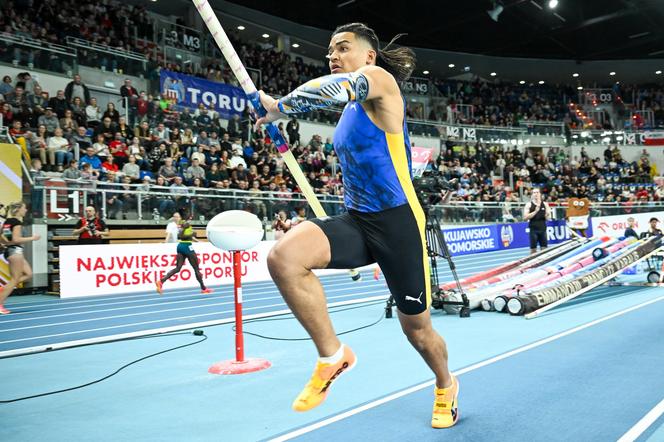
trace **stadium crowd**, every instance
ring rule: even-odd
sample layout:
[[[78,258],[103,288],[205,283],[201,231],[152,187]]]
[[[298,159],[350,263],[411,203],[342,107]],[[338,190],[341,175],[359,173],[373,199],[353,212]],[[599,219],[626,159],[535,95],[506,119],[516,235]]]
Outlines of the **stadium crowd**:
[[[61,43],[69,36],[118,50],[143,53],[148,59],[146,78],[158,79],[159,69],[174,70],[215,81],[234,84],[235,80],[228,68],[217,60],[209,60],[204,68],[198,69],[192,64],[164,63],[145,42],[155,38],[155,22],[145,8],[111,0],[102,4],[88,0],[79,1],[67,0],[44,0],[34,5],[28,0],[7,1],[0,11],[0,28],[6,32],[54,43]],[[533,121],[547,121],[566,122],[573,128],[588,128],[588,124],[569,108],[569,102],[578,101],[578,92],[575,86],[567,85],[510,84],[496,79],[489,81],[477,77],[470,82],[436,78],[429,80],[436,93],[426,111],[421,103],[408,102],[408,116],[412,119],[464,124],[517,127]],[[274,95],[283,95],[308,79],[327,73],[326,65],[305,63],[300,57],[292,57],[265,44],[243,40],[239,31],[233,30],[229,35],[246,66],[261,70],[262,89]],[[616,83],[609,86],[613,91],[614,105],[619,122],[636,123],[625,118],[625,102],[637,110],[649,110],[653,112],[656,126],[664,124],[664,89],[659,85],[635,86]],[[18,48],[10,49],[0,44],[0,59],[24,61],[31,67],[36,56],[49,56],[41,51],[23,51]],[[116,69],[117,60],[94,50],[80,54],[85,60],[105,69]],[[336,122],[337,115],[332,112],[315,112],[305,118],[330,123]],[[609,118],[595,124],[591,128],[612,128]],[[146,91],[154,96],[159,96],[156,91]],[[2,50],[12,53],[3,57]]]
[[[54,172],[69,180],[90,179],[102,186],[114,184],[169,187],[171,193],[183,192],[184,198],[173,196],[155,199],[148,208],[167,218],[174,211],[192,207],[191,188],[223,191],[242,190],[285,199],[299,190],[277,153],[268,133],[254,129],[248,114],[236,115],[228,121],[220,119],[214,109],[201,105],[195,110],[183,109],[180,113],[166,97],[152,98],[136,90],[127,79],[119,92],[129,98],[129,115],[133,125],[110,103],[102,110],[79,75],[75,75],[67,86],[50,97],[26,71],[14,80],[6,75],[0,87],[3,98],[3,120],[15,138],[22,138],[33,158],[33,173]],[[521,150],[498,145],[471,144],[448,139],[434,165],[448,179],[458,179],[458,192],[453,201],[502,202],[518,202],[527,199],[532,186],[540,187],[551,202],[582,194],[596,201],[622,202],[632,205],[661,200],[663,188],[654,186],[652,178],[658,173],[645,150],[639,160],[631,163],[623,160],[618,145],[606,150],[602,158],[590,158],[583,149],[580,157],[569,158],[564,148],[550,148],[545,153],[535,150]],[[343,195],[342,178],[331,141],[316,135],[307,141],[300,138],[298,119],[292,117],[286,124],[280,123],[279,128],[292,146],[296,157],[316,192],[323,195]],[[129,196],[118,195],[108,200],[108,217],[123,216],[138,203]],[[207,217],[220,208],[200,197],[195,208]],[[252,204],[261,216],[271,215],[267,206],[254,198]]]

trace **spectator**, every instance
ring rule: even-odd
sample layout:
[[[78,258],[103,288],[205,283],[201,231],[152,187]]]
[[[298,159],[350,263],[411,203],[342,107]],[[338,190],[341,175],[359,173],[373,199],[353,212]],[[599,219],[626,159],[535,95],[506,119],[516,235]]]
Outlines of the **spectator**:
[[[127,142],[133,135],[133,129],[132,129],[127,125],[125,117],[121,116],[118,123],[116,127],[117,127],[116,132],[119,132],[124,142]]]
[[[70,143],[67,139],[63,137],[63,132],[61,128],[56,128],[53,136],[48,138],[47,146],[50,164],[56,164],[58,173],[63,170],[63,164],[68,164],[74,156],[72,150]]]
[[[66,87],[64,92],[67,103],[72,103],[74,98],[77,97],[86,103],[90,101],[90,93],[88,87],[82,83],[80,75],[75,74],[72,81],[68,83]]]
[[[88,104],[85,108],[85,116],[86,124],[91,128],[95,129],[100,125],[102,115],[101,110],[97,104],[97,98],[91,97],[87,102]]]
[[[128,155],[134,155],[136,159],[136,162],[142,170],[147,170],[150,166],[149,162],[146,159],[146,155],[145,148],[141,145],[138,137],[134,136],[132,139],[131,143],[128,147]]]
[[[152,167],[152,169],[155,173],[165,161],[166,158],[170,156],[164,143],[160,143],[157,147],[151,150],[148,155],[148,160]]]
[[[205,180],[208,184],[209,187],[216,187],[218,183],[224,179],[219,171],[219,167],[216,163],[212,163],[205,176]],[[228,179],[227,175],[225,179]]]
[[[26,134],[29,144],[30,152],[32,156],[38,156],[41,161],[41,165],[47,165],[46,158],[48,133],[45,125],[40,124],[37,129],[37,133],[30,133]]]
[[[286,131],[288,135],[288,142],[290,146],[295,146],[299,145],[300,140],[299,127],[300,129],[299,123],[295,116],[291,116],[291,117],[286,127]]]
[[[201,167],[197,158],[192,159],[192,165],[187,168],[184,175],[187,180],[191,182],[194,178],[198,178],[204,181],[205,177],[205,170]]]
[[[34,217],[41,217],[43,213],[43,193],[41,189],[37,189],[33,186],[31,189],[31,209]],[[33,158],[31,161],[31,168],[29,172],[33,182],[36,185],[42,184],[45,178],[45,174],[42,170],[42,164],[41,160],[37,158]]]
[[[166,227],[166,234],[165,243],[178,243],[178,237],[180,229],[179,225],[182,219],[179,213],[175,212]]]
[[[94,154],[101,158],[102,160],[109,156],[110,156],[110,151],[108,146],[105,141],[105,136],[102,134],[98,134],[96,137],[96,142],[93,144]]]
[[[133,155],[128,155],[128,162],[123,165],[122,172],[125,178],[129,178],[131,182],[138,182],[140,179],[140,168],[136,162],[136,157]]]
[[[115,106],[112,102],[108,102],[107,107],[103,115],[103,119],[110,118],[111,122],[117,125],[119,123],[120,115],[118,111],[116,110]]]
[[[163,177],[168,184],[172,183],[177,175],[178,175],[177,170],[173,165],[173,158],[167,156],[164,160],[164,165],[160,166],[158,172],[158,176]]]
[[[73,144],[75,145],[74,148],[75,158],[79,158],[81,154],[84,154],[87,150],[87,148],[92,146],[92,141],[87,134],[87,129],[83,126],[79,126],[77,129],[77,133],[72,138]]]
[[[139,95],[138,91],[132,85],[130,79],[125,79],[123,85],[120,89],[120,93],[123,100],[123,108],[125,108],[125,102],[128,106],[129,120],[131,125],[133,125],[135,121],[137,111]]]
[[[85,209],[85,216],[78,221],[73,231],[73,234],[78,236],[78,244],[101,244],[104,236],[109,234],[108,228],[103,220],[97,216],[95,208],[92,206],[87,206]]]
[[[79,126],[86,126],[85,113],[85,107],[82,100],[78,97],[74,97],[71,105],[71,109],[74,118]]]
[[[110,143],[114,138],[115,133],[117,132],[117,128],[116,124],[112,121],[110,117],[105,116],[103,119],[101,124],[96,127],[94,131],[94,136],[96,140],[99,134],[103,135],[105,143]]]
[[[142,122],[147,121],[148,109],[149,102],[146,93],[142,90],[136,103],[136,114],[135,119],[133,122],[134,124],[138,121]],[[131,121],[131,114],[130,119]]]
[[[201,104],[199,107],[199,115],[195,118],[197,128],[202,131],[208,131],[212,130],[212,119],[209,113],[207,108],[206,108]]]
[[[132,178],[128,176],[124,176],[120,179],[122,184],[119,189],[123,192],[117,196],[122,202],[122,219],[127,219],[127,212],[137,209],[137,197],[134,191],[137,190],[131,185],[132,181]],[[125,164],[126,167],[129,163]]]
[[[21,120],[23,123],[28,121],[31,112],[29,107],[28,98],[23,87],[17,84],[13,91],[5,96],[5,101],[9,106],[14,118]]]
[[[186,157],[190,159],[194,151],[199,151],[204,152],[209,151],[210,145],[210,141],[205,130],[201,130],[198,136],[195,141],[195,145],[191,145],[186,151]]]
[[[10,76],[6,74],[3,78],[2,82],[0,85],[0,94],[5,97],[11,93],[12,93],[14,89],[12,85],[12,80]]]
[[[82,176],[81,172],[78,168],[78,163],[76,159],[72,159],[69,163],[68,167],[63,171],[62,178],[66,180],[79,180]]]
[[[642,234],[642,236],[646,236],[647,237],[652,236],[656,236],[660,237],[663,235],[662,230],[657,227],[657,225],[659,222],[658,218],[654,217],[652,217],[649,221],[649,227],[647,231]]]
[[[116,132],[113,141],[110,142],[108,146],[111,154],[115,159],[119,167],[122,167],[127,161],[127,157],[128,147],[125,142],[120,132]]]
[[[191,158],[192,162],[195,160],[197,160],[201,166],[205,167],[206,163],[206,153],[204,147],[200,146],[198,152],[194,152],[191,154]]]
[[[306,208],[304,207],[298,207],[296,210],[296,216],[293,217],[291,221],[291,227],[295,227],[302,222],[306,221],[307,220],[306,213]]]
[[[182,214],[189,212],[189,199],[190,193],[186,186],[183,184],[183,180],[181,176],[176,176],[173,183],[170,187],[170,192],[172,196],[173,202],[176,210]]]
[[[94,147],[88,147],[86,150],[86,154],[80,158],[81,167],[86,164],[89,164],[92,170],[93,169],[99,172],[102,168],[102,163],[100,158],[96,155]]]
[[[72,109],[66,109],[64,117],[60,119],[59,123],[59,127],[63,130],[64,135],[68,137],[73,137],[77,133],[78,125],[77,121],[74,119]]]
[[[66,109],[70,109],[70,105],[66,98],[63,90],[58,90],[56,96],[50,99],[48,105],[55,113],[58,118],[64,118]]]
[[[635,223],[635,219],[632,217],[628,217],[627,220],[628,226],[623,235],[626,238],[633,237],[637,239],[639,238],[639,237],[635,230],[634,231]]]
[[[161,216],[168,218],[175,212],[175,204],[171,197],[161,194],[156,196],[155,203]],[[167,188],[168,184],[162,176],[158,176],[155,185],[155,187],[151,189],[154,192],[170,192],[170,189]]]
[[[115,161],[115,158],[111,155],[110,155],[105,158],[105,160],[101,165],[101,170],[105,173],[112,172],[116,175],[114,176],[119,176],[120,174],[120,170],[118,165]]]
[[[44,115],[40,116],[38,120],[38,124],[45,126],[47,135],[51,135],[54,134],[56,129],[60,127],[58,117],[53,113],[53,108],[49,106],[45,110]]]
[[[171,145],[170,136],[170,128],[165,127],[164,123],[158,123],[156,127],[152,132],[152,139],[157,143],[163,143],[167,145]]]
[[[278,240],[286,234],[291,228],[291,221],[284,210],[280,210],[275,216],[274,220],[272,224],[272,228],[275,232],[275,239]]]
[[[81,167],[81,179],[85,181],[95,181],[99,179],[100,175],[99,170],[93,169],[90,163],[82,163],[80,167]]]

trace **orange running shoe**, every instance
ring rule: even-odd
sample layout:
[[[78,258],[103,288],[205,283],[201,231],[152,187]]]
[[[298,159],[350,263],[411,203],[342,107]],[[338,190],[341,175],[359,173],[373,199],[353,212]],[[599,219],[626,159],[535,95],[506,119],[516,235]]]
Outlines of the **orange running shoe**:
[[[157,281],[156,282],[156,288],[157,292],[161,295],[163,295],[163,283],[159,280]]]
[[[11,313],[11,311],[7,309],[1,304],[0,305],[0,314],[2,315],[6,315]]]
[[[454,425],[459,420],[458,402],[459,384],[457,378],[453,376],[453,384],[451,387],[442,389],[434,386],[435,399],[434,404],[431,424],[433,428],[448,428]]]
[[[350,370],[355,366],[357,359],[353,351],[348,346],[344,345],[344,354],[340,361],[334,364],[329,364],[318,361],[313,374],[310,380],[295,400],[292,406],[293,410],[301,412],[310,410],[321,404],[325,399],[333,382],[341,375]]]
[[[201,290],[201,293],[204,294],[209,294],[213,293],[213,289],[209,288],[205,288],[204,290]]]

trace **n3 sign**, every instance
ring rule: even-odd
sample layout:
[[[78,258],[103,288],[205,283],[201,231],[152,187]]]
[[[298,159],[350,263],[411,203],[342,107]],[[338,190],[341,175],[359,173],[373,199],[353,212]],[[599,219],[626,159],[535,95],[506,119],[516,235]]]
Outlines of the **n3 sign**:
[[[79,213],[80,201],[80,192],[76,191],[68,192],[66,195],[67,207],[58,207],[58,201],[63,199],[63,192],[56,189],[49,189],[49,212],[55,214]]]

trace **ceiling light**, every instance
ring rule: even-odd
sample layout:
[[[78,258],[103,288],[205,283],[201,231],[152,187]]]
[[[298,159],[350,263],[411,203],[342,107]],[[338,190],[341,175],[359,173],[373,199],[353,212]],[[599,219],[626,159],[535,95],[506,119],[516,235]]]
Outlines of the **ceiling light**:
[[[660,70],[658,70],[654,72],[656,73],[654,74],[658,75],[662,74],[662,71]]]
[[[616,74],[616,72],[612,71],[608,74],[611,76],[615,76]]]
[[[537,83],[541,85],[545,83],[544,80],[541,80]]]
[[[424,70],[423,73],[424,75],[428,75],[429,73],[429,71],[428,70]]]
[[[454,68],[455,66],[455,64],[451,63],[447,66],[450,68]]]
[[[578,85],[577,90],[583,90],[583,86],[579,86]]]
[[[465,72],[471,71],[469,70],[471,69],[470,66],[466,66],[463,68]]]
[[[549,8],[551,9],[555,9],[558,5],[559,1],[557,0],[549,0],[548,5]]]
[[[490,76],[492,76],[492,77],[497,75],[496,72],[492,72],[491,71]]]
[[[525,82],[526,81],[523,80],[519,81],[519,84],[525,84]]]
[[[577,77],[579,77],[579,74],[577,73],[573,73],[572,76],[576,78]]]
[[[292,46],[292,47],[297,48],[301,46],[297,43],[293,43]]]
[[[261,37],[265,38],[269,38],[269,34],[265,33],[261,35],[263,36]]]
[[[245,26],[241,25],[239,25],[238,24],[237,29],[243,31],[241,30],[245,30]]]

